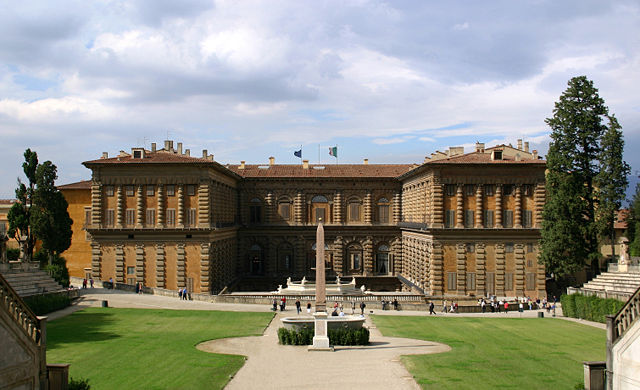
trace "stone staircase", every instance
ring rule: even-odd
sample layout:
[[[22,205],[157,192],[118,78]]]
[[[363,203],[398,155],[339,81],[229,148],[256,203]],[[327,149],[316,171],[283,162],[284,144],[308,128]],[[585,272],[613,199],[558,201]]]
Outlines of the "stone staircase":
[[[568,291],[569,294],[576,292],[588,295],[596,295],[602,298],[613,298],[625,301],[634,294],[634,293],[640,286],[640,272],[618,272],[610,269],[609,272],[604,272],[585,284],[580,288],[569,288]]]
[[[66,290],[44,271],[32,269],[34,270],[15,270],[3,271],[2,275],[5,279],[17,293],[21,297],[25,297],[33,295],[62,291]]]

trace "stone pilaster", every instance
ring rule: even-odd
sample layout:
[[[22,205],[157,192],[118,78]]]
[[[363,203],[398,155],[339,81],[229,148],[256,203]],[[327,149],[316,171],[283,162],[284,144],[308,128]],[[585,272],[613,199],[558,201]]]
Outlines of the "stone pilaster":
[[[502,221],[502,184],[496,184],[495,189],[495,227],[498,228],[503,228]]]
[[[484,228],[483,207],[483,185],[479,183],[476,187],[475,202],[475,223],[474,228]]]
[[[177,268],[177,284],[178,288],[182,287],[186,287],[186,257],[185,244],[183,243],[176,244]]]
[[[372,202],[372,195],[371,191],[367,191],[364,198],[364,222],[367,224],[372,224],[373,220],[372,215],[373,217]]]
[[[456,221],[455,228],[464,228],[464,198],[463,187],[462,183],[457,185],[456,200]]]
[[[542,299],[546,297],[546,281],[545,268],[543,264],[538,263],[536,269],[536,289],[538,294],[538,298]]]
[[[334,271],[339,275],[343,275],[344,273],[343,257],[344,251],[344,242],[342,236],[336,236],[333,247],[334,247]]]
[[[514,223],[514,228],[522,228],[522,186],[518,184],[518,185],[515,186],[515,202]]]
[[[272,191],[268,191],[265,197],[265,222],[268,224],[273,222],[274,220],[274,216],[276,213],[274,209],[275,209],[275,203],[274,196]]]
[[[145,196],[142,185],[137,185],[136,212],[136,228],[142,228],[145,221],[144,220],[145,215],[144,202]]]
[[[125,261],[124,254],[124,246],[121,244],[115,244],[115,275],[116,273],[115,281],[121,283],[126,283],[124,266]]]
[[[374,273],[373,256],[373,240],[371,236],[367,236],[363,244],[363,251],[364,251],[363,255],[364,259],[363,270],[363,275],[368,276],[372,275]]]
[[[505,246],[502,242],[495,245],[495,261],[496,265],[495,276],[495,294],[498,296],[504,296],[505,292],[504,287],[505,289]]]
[[[116,185],[116,200],[117,204],[116,211],[116,228],[123,228],[124,222],[124,212],[125,214],[124,206],[124,202],[123,185]]]
[[[393,224],[395,225],[401,222],[402,215],[401,194],[397,192],[396,191],[393,195],[392,206],[393,207],[392,214],[393,219],[392,220]]]
[[[177,223],[176,228],[184,228],[185,224],[185,210],[184,189],[184,185],[180,183],[177,187],[177,198],[178,202],[177,211]]]
[[[343,205],[342,192],[340,191],[336,191],[334,195],[333,206],[333,223],[337,224],[341,224],[344,222],[343,219]]]
[[[523,244],[519,243],[514,245],[515,274],[514,276],[515,280],[515,286],[516,296],[520,297],[525,296],[525,249]]]
[[[92,240],[91,245],[91,256],[92,277],[97,280],[103,279],[101,263],[102,265],[101,258],[102,253],[100,244]]]
[[[294,215],[295,223],[299,225],[306,222],[305,208],[306,206],[304,200],[304,195],[302,191],[298,191],[294,199]]]
[[[391,253],[392,257],[391,257],[389,266],[390,268],[390,273],[393,275],[397,275],[403,273],[403,265],[402,246],[402,242],[401,238],[395,238],[391,244]]]
[[[145,263],[146,265],[145,258],[145,248],[144,244],[136,244],[135,248],[136,258],[136,281],[145,284]]]
[[[303,236],[298,236],[295,243],[294,259],[295,259],[294,269],[297,275],[306,276],[310,271],[306,266],[306,260],[307,252],[305,246],[305,241]]]
[[[444,258],[442,244],[438,242],[433,242],[432,247],[431,256],[432,254],[431,260],[430,273],[429,277],[430,281],[430,295],[437,296],[442,296],[444,291],[443,290],[443,274],[444,266],[443,268]]]
[[[98,228],[102,226],[103,222],[102,197],[103,197],[102,190],[102,185],[98,182],[92,180],[91,187],[91,204],[92,208],[91,215],[91,220],[90,222],[93,228]]]
[[[200,275],[201,293],[211,293],[211,283],[210,285],[211,277],[211,266],[210,268],[211,260],[211,243],[201,243],[200,254]]]
[[[444,190],[443,185],[438,182],[434,180],[433,185],[433,193],[431,210],[433,210],[433,222],[431,226],[433,228],[444,228],[444,196],[443,198]]]
[[[162,228],[165,226],[165,222],[166,208],[165,204],[164,185],[162,184],[158,184],[157,189],[157,217],[156,228]]]
[[[157,243],[156,246],[156,284],[158,288],[165,288],[165,243]]]
[[[476,283],[477,293],[483,296],[487,296],[485,284],[486,278],[486,260],[485,243],[475,243],[476,267]]]
[[[197,193],[198,195],[198,226],[202,228],[211,228],[211,211],[210,204],[211,206],[210,195],[210,187],[208,183],[200,183]]]
[[[534,195],[535,212],[534,221],[534,228],[538,228],[538,229],[542,227],[543,216],[543,212],[546,194],[545,190],[545,186],[544,182],[536,183]]]
[[[466,245],[463,243],[456,243],[456,260],[457,282],[457,295],[465,295],[466,291]]]

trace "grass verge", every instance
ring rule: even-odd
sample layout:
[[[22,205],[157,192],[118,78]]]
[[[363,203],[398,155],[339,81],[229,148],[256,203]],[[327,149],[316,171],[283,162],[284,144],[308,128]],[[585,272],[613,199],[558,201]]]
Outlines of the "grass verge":
[[[401,360],[424,389],[571,389],[583,381],[583,361],[605,360],[606,335],[604,330],[559,319],[519,319],[416,317],[373,316],[375,324],[385,336],[414,338],[444,343],[452,347],[452,351],[444,354],[403,356]]]
[[[207,340],[229,337],[236,337],[262,334],[272,317],[273,313],[252,313],[232,312],[99,308],[89,308],[49,323],[47,327],[47,361],[51,363],[71,363],[70,376],[77,378],[88,378],[93,389],[222,389],[230,378],[244,364],[244,356],[212,354],[196,350],[195,345]]]

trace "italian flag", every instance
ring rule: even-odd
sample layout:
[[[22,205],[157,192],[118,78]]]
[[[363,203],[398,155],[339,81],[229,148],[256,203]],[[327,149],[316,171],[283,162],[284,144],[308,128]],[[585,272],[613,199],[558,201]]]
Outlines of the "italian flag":
[[[337,146],[333,147],[329,147],[329,155],[337,158],[338,156],[338,150]]]

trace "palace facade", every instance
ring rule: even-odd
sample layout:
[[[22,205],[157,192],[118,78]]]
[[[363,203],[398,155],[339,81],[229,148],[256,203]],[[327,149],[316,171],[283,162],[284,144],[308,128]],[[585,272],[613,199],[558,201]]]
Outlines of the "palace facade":
[[[69,202],[71,216],[75,220],[72,246],[65,254],[72,275],[132,284],[140,282],[147,286],[176,290],[186,286],[190,291],[214,294],[247,279],[272,291],[287,278],[312,277],[315,264],[315,230],[319,220],[325,224],[327,276],[357,277],[394,280],[400,286],[432,296],[545,296],[545,272],[536,259],[543,205],[545,162],[520,142],[517,148],[501,145],[486,149],[480,143],[471,154],[458,147],[433,154],[420,164],[327,164],[278,165],[272,156],[265,165],[220,165],[205,149],[200,158],[166,140],[163,148],[137,149],[82,163],[93,172],[91,180],[59,187]]]

